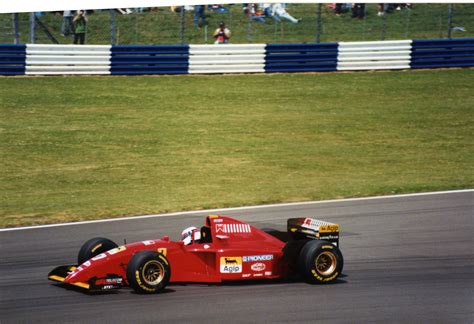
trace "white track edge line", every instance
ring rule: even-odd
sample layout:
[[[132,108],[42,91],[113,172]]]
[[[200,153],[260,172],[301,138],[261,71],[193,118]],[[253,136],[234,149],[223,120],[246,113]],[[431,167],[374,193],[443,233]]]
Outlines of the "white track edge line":
[[[474,189],[464,189],[462,190],[442,191],[418,193],[380,196],[365,197],[327,200],[286,203],[237,207],[225,208],[220,208],[203,210],[185,211],[161,214],[143,215],[115,218],[73,222],[65,223],[51,224],[31,226],[11,228],[4,228],[0,229],[0,232],[14,231],[46,228],[79,225],[98,223],[121,221],[134,220],[152,218],[169,217],[181,215],[189,215],[197,213],[212,213],[220,211],[229,211],[257,209],[277,207],[300,206],[315,204],[333,203],[338,202],[346,202],[383,199],[399,198],[438,195],[474,192]]]

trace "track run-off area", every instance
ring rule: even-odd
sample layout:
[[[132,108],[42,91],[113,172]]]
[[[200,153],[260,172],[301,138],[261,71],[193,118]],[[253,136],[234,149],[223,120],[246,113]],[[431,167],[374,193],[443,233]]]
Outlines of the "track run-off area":
[[[143,216],[97,221],[0,230],[0,323],[37,322],[75,322],[80,323],[103,322],[137,323],[154,322],[208,322],[212,323],[249,322],[349,322],[356,323],[379,322],[413,322],[472,323],[474,319],[474,190],[454,191],[261,206]],[[258,227],[271,227],[285,231],[287,218],[296,217],[311,217],[341,224],[341,248],[345,261],[343,274],[337,282],[327,285],[311,285],[297,281],[262,281],[250,283],[230,283],[214,285],[196,284],[171,284],[164,293],[155,295],[138,295],[128,288],[104,294],[90,295],[60,287],[47,280],[47,274],[55,266],[74,263],[80,246],[90,238],[100,236],[109,238],[118,243],[160,238],[165,234],[176,240],[183,228],[190,226],[201,226],[206,214],[222,214],[240,219]]]

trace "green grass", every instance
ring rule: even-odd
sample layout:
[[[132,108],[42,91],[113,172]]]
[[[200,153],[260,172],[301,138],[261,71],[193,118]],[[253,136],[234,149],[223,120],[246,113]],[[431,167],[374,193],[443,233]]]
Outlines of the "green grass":
[[[254,21],[250,25],[247,17],[242,12],[242,5],[225,6],[231,10],[226,14],[208,12],[207,44],[213,42],[211,34],[221,20],[224,20],[233,32],[232,43],[283,43],[316,42],[318,4],[290,4],[288,10],[293,16],[304,19],[297,26],[287,22],[277,24],[269,18],[264,25]],[[176,44],[180,42],[180,14],[171,12],[168,7],[160,7],[148,12],[125,15],[116,15],[115,39],[117,44]],[[411,10],[394,11],[386,15],[386,30],[384,36],[385,40],[408,39],[447,38],[448,28],[448,4],[425,4],[419,3]],[[323,4],[321,15],[322,32],[320,38],[321,42],[350,41],[381,40],[383,19],[377,16],[377,4],[366,4],[367,16],[364,20],[352,19],[350,11],[337,18],[333,11]],[[107,10],[89,15],[87,44],[110,44],[110,15]],[[474,37],[474,4],[462,4],[458,3],[453,5],[453,13],[452,26],[463,26],[467,31],[452,31],[452,38]],[[193,11],[187,11],[185,15],[184,32],[184,43],[199,44],[206,42],[205,29],[198,30],[193,25]],[[72,38],[60,37],[61,16],[49,13],[40,18],[59,41],[64,44],[72,43]],[[11,14],[0,14],[0,43],[13,43]],[[19,14],[21,43],[29,43],[29,14]],[[36,43],[51,43],[38,26]]]
[[[474,88],[474,69],[448,70],[314,74],[231,75],[219,76],[100,77],[36,77],[0,78],[0,202],[0,226],[4,227],[215,207],[413,192],[474,187],[473,116]]]

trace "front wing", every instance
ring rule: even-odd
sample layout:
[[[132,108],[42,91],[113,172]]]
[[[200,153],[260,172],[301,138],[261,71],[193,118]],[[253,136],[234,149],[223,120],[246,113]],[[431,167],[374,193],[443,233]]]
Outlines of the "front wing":
[[[77,269],[78,265],[66,265],[57,267],[51,271],[48,275],[48,279],[54,281],[59,282],[65,285],[69,285],[83,289],[87,290],[89,292],[94,292],[110,290],[117,289],[124,287],[125,285],[124,279],[120,276],[115,275],[111,274],[104,278],[100,278],[94,277],[90,279],[86,282],[77,282],[71,281],[66,279],[68,275],[72,272]]]

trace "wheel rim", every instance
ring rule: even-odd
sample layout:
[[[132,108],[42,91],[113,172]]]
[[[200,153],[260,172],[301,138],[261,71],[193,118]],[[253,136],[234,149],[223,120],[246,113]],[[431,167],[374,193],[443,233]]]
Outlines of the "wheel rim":
[[[143,267],[142,272],[142,276],[146,284],[151,285],[158,285],[163,279],[165,275],[165,270],[162,264],[159,262],[155,260],[151,260],[146,263]]]
[[[332,274],[336,268],[337,262],[335,255],[333,253],[325,251],[318,255],[318,256],[315,262],[316,268],[319,273],[324,276],[327,276]]]

